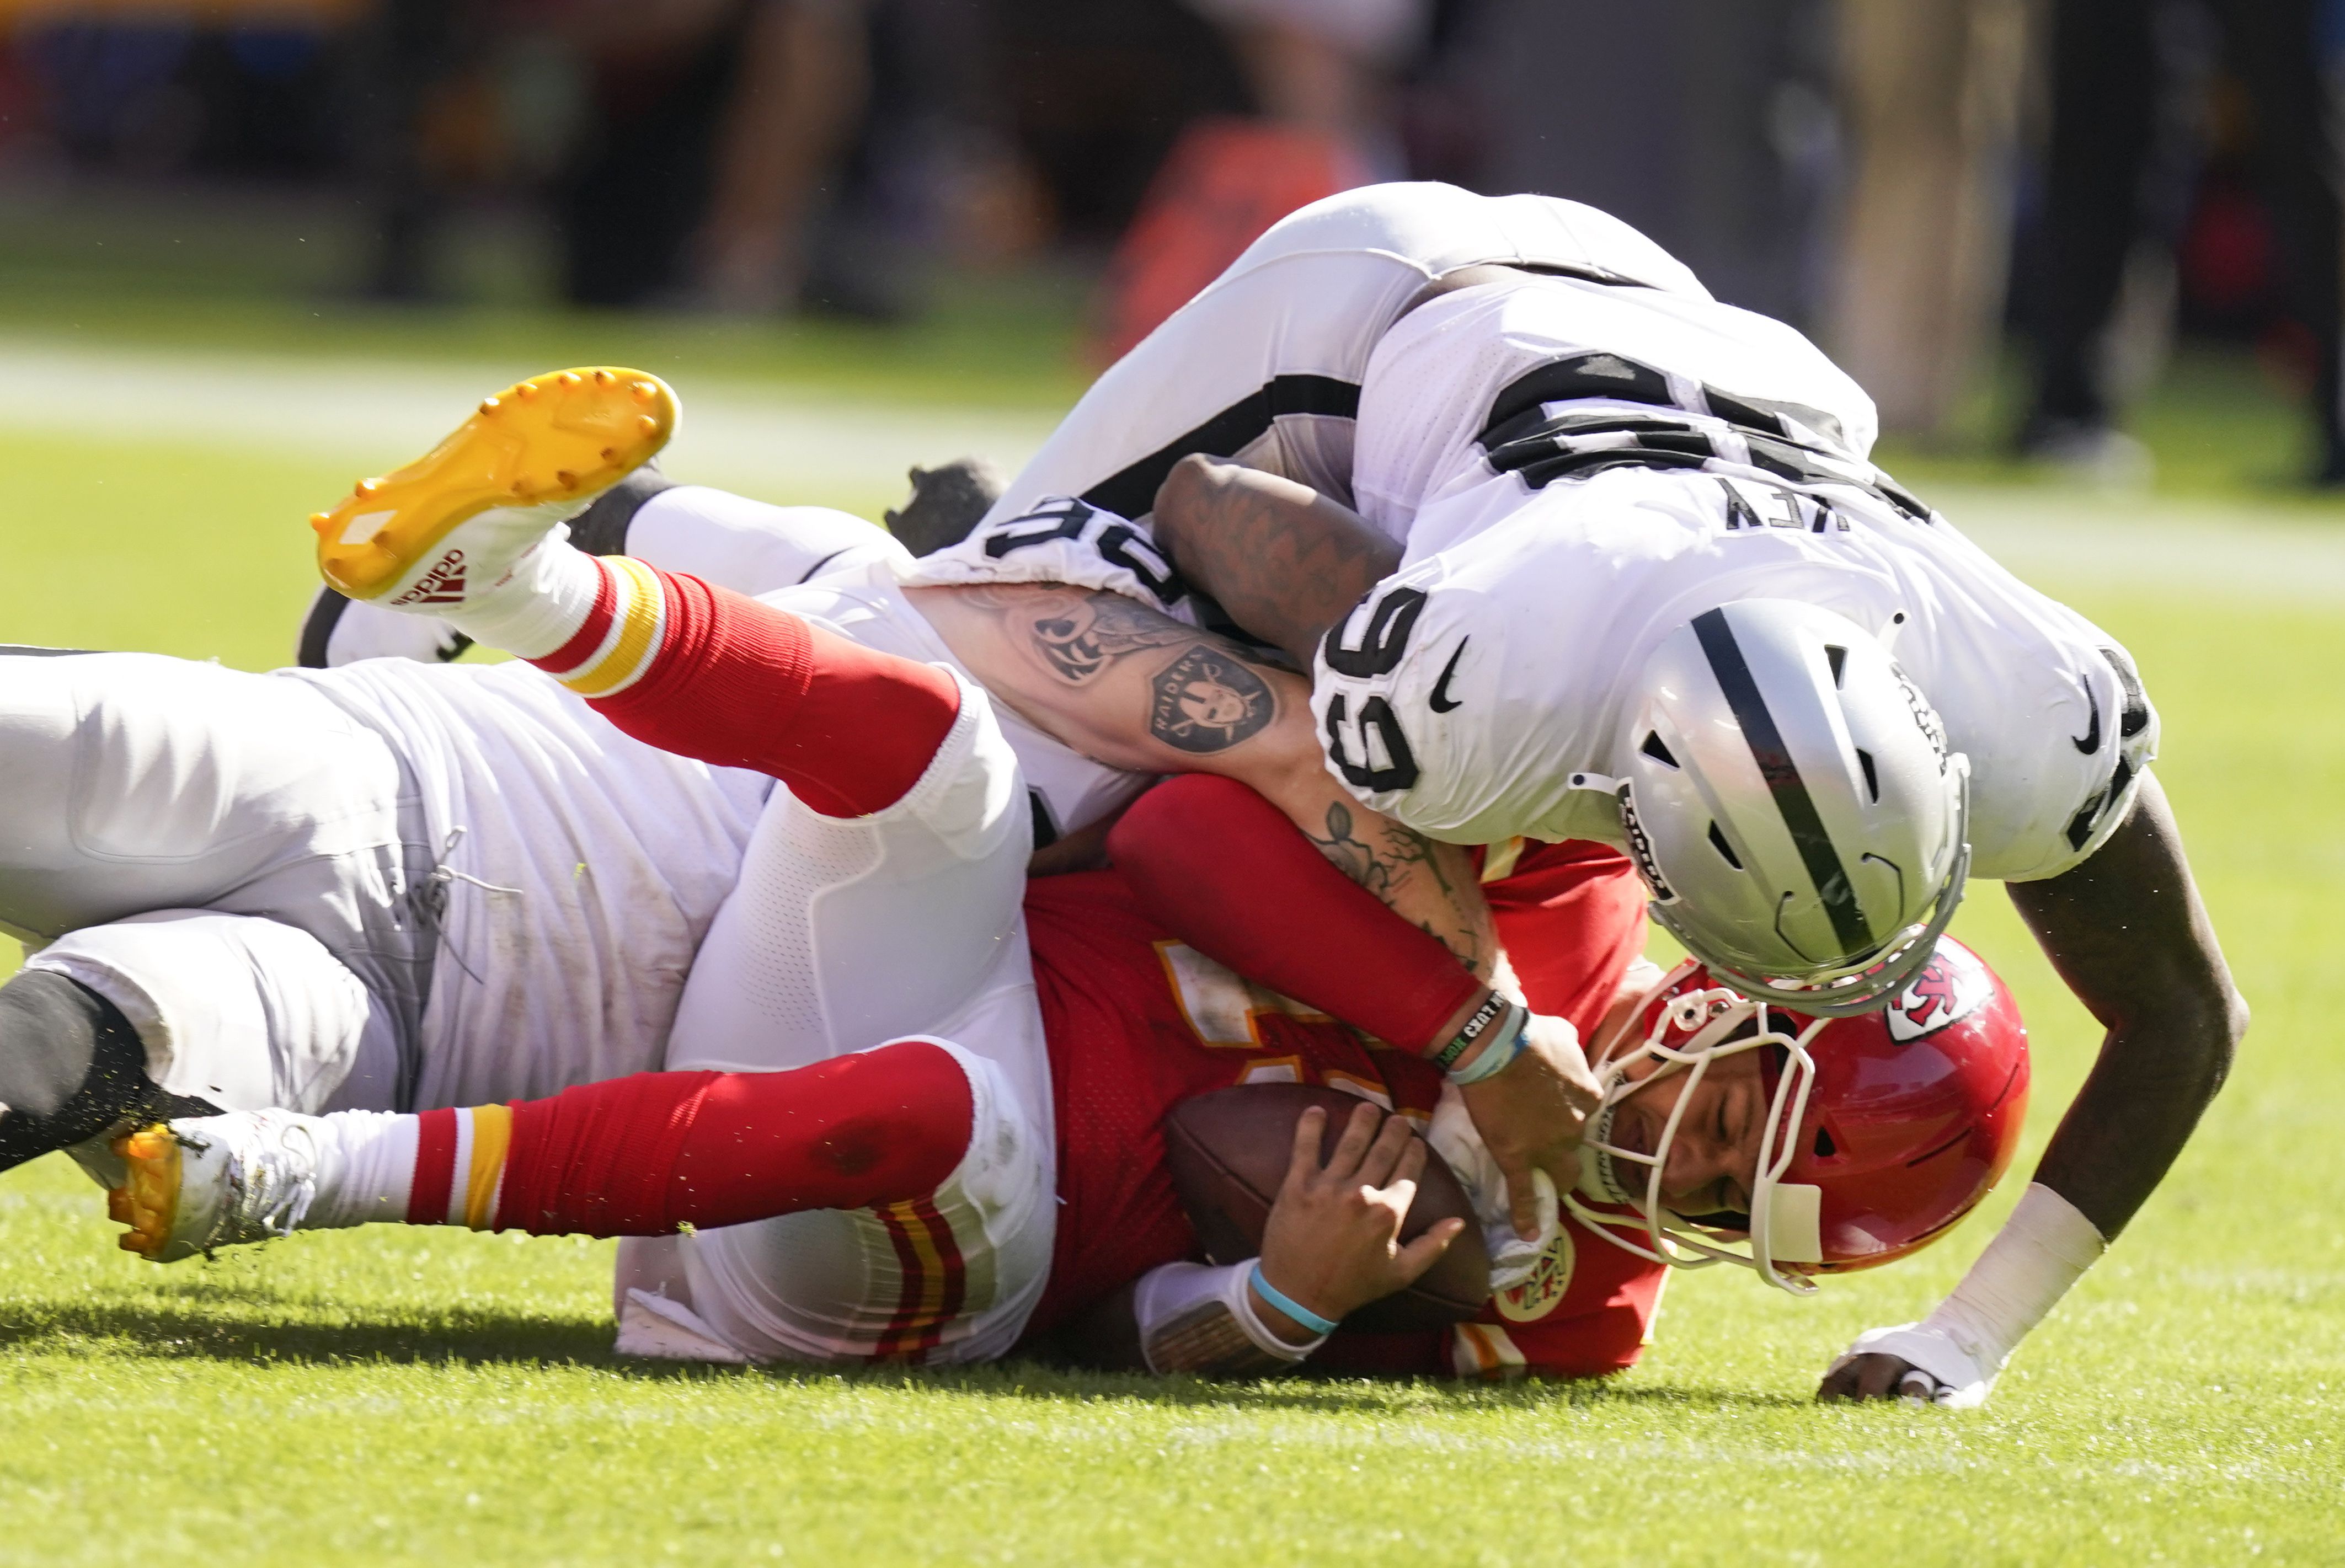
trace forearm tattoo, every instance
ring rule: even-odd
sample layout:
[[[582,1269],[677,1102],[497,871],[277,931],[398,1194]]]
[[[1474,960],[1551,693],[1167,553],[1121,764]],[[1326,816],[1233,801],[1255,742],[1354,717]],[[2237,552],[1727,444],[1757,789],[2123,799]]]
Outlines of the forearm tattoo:
[[[1039,616],[1029,623],[1030,643],[1054,674],[1072,685],[1085,685],[1125,655],[1196,637],[1195,630],[1153,613],[1116,593],[1095,592],[1065,604],[1060,612]]]
[[[1259,675],[1224,649],[1201,640],[1152,682],[1149,728],[1152,737],[1181,752],[1206,755],[1227,750],[1263,730],[1276,713],[1275,695]]]
[[[1353,810],[1340,802],[1329,804],[1325,816],[1326,836],[1304,835],[1345,875],[1388,905],[1396,905],[1402,889],[1418,866],[1434,879],[1445,902],[1455,907],[1459,903],[1457,890],[1442,866],[1439,852],[1434,842],[1396,822],[1370,813],[1369,838],[1360,836]],[[1442,943],[1469,971],[1475,969],[1482,953],[1480,936],[1463,918],[1447,934],[1426,921],[1419,921],[1420,928]]]
[[[969,601],[1005,614],[1017,636],[1059,682],[1078,688],[1091,686],[1122,660],[1158,650],[1181,649],[1179,655],[1148,682],[1146,725],[1152,740],[1193,756],[1221,753],[1260,733],[1276,718],[1279,703],[1273,689],[1232,645],[1112,592],[1067,589],[1055,592],[1029,590],[1018,594],[993,590],[971,590]]]
[[[1290,494],[1270,492],[1235,478],[1217,485],[1198,485],[1185,490],[1186,505],[1170,509],[1160,497],[1158,532],[1183,573],[1210,593],[1238,625],[1306,661],[1320,634],[1399,564],[1400,550],[1346,508],[1323,496],[1305,501]]]

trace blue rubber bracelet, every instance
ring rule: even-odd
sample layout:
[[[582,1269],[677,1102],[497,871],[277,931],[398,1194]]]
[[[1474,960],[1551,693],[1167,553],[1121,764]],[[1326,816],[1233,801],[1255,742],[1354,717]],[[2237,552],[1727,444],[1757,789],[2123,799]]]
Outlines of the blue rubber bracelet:
[[[1313,1333],[1325,1337],[1336,1330],[1338,1323],[1313,1312],[1274,1289],[1266,1280],[1260,1261],[1255,1259],[1250,1276],[1250,1285],[1268,1304]]]

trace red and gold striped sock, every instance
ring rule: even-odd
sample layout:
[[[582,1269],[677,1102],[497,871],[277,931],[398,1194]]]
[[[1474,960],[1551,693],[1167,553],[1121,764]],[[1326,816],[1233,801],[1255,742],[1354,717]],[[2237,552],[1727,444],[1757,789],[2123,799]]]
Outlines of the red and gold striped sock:
[[[614,696],[634,686],[652,668],[665,640],[669,619],[661,574],[642,561],[624,556],[599,558],[580,556],[597,574],[594,592],[566,640],[550,652],[524,656],[572,690],[592,699]]]
[[[423,1112],[418,1117],[416,1161],[409,1194],[407,1223],[463,1225],[477,1230],[499,1229],[499,1204],[513,1134],[513,1110],[510,1105],[492,1105]]]

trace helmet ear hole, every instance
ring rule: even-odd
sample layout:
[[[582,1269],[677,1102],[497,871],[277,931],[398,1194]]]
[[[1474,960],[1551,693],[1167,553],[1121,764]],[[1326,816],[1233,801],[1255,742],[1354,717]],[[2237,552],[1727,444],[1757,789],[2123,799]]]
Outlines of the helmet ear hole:
[[[1642,754],[1673,769],[1677,769],[1680,765],[1670,751],[1656,732],[1649,732],[1639,748]]]
[[[1709,841],[1729,865],[1738,871],[1744,870],[1743,865],[1724,836],[1716,822],[1712,820],[1708,831]]]
[[[1875,804],[1880,801],[1880,789],[1875,761],[1871,753],[1860,748],[1855,753],[1863,775],[1869,797]]]
[[[1843,677],[1848,651],[1844,646],[1827,644],[1824,650],[1828,662],[1833,685],[1837,690],[1844,686]]]
[[[1837,1148],[1827,1128],[1820,1125],[1817,1128],[1813,1145],[1815,1157],[1819,1158],[1831,1158],[1837,1153]]]

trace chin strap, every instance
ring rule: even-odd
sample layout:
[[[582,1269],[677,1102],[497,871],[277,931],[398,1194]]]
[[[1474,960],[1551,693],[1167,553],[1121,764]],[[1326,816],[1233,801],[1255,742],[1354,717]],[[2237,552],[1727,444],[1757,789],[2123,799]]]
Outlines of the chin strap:
[[[1827,1371],[1836,1371],[1861,1354],[1893,1355],[1919,1369],[1900,1386],[1904,1397],[1958,1410],[1982,1405],[2014,1350],[2106,1250],[2106,1242],[2096,1227],[2062,1196],[2041,1184],[2031,1184],[2005,1226],[1980,1256],[1953,1293],[1923,1322],[1869,1330]]]

